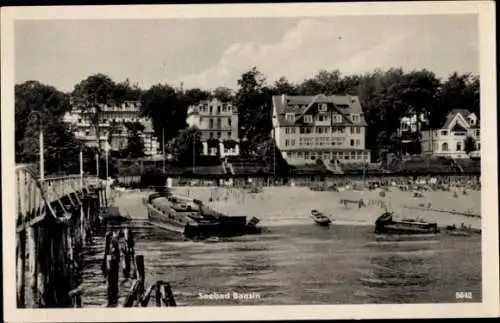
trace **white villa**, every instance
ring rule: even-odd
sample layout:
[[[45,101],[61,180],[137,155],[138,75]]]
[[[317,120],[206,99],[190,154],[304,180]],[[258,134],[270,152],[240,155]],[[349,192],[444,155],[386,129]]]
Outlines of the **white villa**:
[[[422,136],[421,140],[422,148],[422,153],[431,154],[437,156],[442,156],[454,158],[467,158],[475,155],[479,155],[480,149],[480,130],[479,119],[475,114],[463,109],[457,109],[450,112],[441,128],[432,130],[422,131]],[[476,143],[476,150],[468,155],[464,150],[465,141],[467,137],[473,138]]]

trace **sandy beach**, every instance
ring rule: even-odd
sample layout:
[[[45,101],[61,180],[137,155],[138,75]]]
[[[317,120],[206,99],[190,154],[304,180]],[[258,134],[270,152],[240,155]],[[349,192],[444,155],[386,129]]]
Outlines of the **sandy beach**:
[[[200,200],[222,213],[233,215],[255,216],[261,220],[261,225],[266,226],[311,223],[310,212],[312,208],[331,216],[335,223],[341,225],[372,225],[377,218],[384,210],[384,205],[398,217],[403,218],[420,218],[426,221],[437,222],[440,227],[454,224],[458,226],[463,223],[474,228],[481,228],[481,222],[480,218],[454,214],[453,212],[481,215],[481,196],[480,191],[468,191],[467,196],[458,191],[455,198],[452,192],[435,191],[431,192],[422,192],[422,197],[413,197],[413,192],[400,190],[395,186],[382,198],[378,191],[361,191],[349,190],[341,192],[335,192],[327,191],[323,192],[313,191],[306,187],[265,187],[261,193],[250,193],[246,190],[238,188],[220,187],[172,187],[174,194],[186,195]],[[362,198],[367,206],[361,208],[355,203],[350,204],[346,207],[341,201],[345,199],[355,201]]]

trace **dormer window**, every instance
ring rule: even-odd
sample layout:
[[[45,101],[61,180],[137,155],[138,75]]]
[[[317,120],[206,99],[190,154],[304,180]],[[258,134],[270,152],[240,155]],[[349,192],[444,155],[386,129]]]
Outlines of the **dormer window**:
[[[293,122],[295,119],[295,114],[293,113],[286,113],[286,116],[285,117],[287,121],[289,121]]]
[[[473,126],[475,125],[475,120],[472,118],[470,118],[469,121],[470,125]]]
[[[327,110],[327,104],[320,104],[319,107],[319,111],[322,112],[326,112]]]
[[[359,118],[360,118],[359,114],[352,114],[351,117],[352,121],[355,122],[359,122]]]
[[[308,123],[312,123],[312,115],[304,115],[304,122]]]

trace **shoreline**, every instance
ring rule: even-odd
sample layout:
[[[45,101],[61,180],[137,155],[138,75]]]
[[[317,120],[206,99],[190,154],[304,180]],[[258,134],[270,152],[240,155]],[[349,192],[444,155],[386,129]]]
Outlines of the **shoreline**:
[[[264,187],[260,193],[249,193],[246,189],[227,187],[192,187],[172,187],[172,193],[178,194],[201,200],[208,206],[223,214],[245,216],[249,217],[254,216],[260,219],[260,225],[265,226],[287,225],[289,221],[298,224],[311,222],[309,217],[311,209],[316,209],[335,220],[331,225],[345,225],[366,226],[373,225],[377,219],[386,209],[395,213],[396,217],[409,218],[421,218],[429,222],[436,222],[440,228],[455,224],[458,227],[462,223],[475,229],[481,229],[480,206],[480,191],[471,191],[466,195],[454,198],[452,192],[435,191],[431,192],[424,192],[422,197],[413,197],[413,191],[403,191],[393,188],[384,196],[380,196],[378,191],[360,190],[346,190],[341,192],[321,191],[313,191],[305,187]],[[365,204],[363,207],[359,207],[357,202],[362,198]],[[432,208],[420,206],[432,204]],[[344,199],[350,202],[344,204]]]

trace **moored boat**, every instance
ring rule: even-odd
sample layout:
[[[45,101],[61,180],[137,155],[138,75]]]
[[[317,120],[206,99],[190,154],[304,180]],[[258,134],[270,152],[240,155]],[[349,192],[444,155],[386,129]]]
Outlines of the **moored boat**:
[[[395,220],[393,217],[394,214],[390,212],[385,212],[376,220],[375,225],[375,233],[378,234],[408,235],[416,235],[435,234],[439,233],[439,229],[436,223],[430,223],[420,220],[411,219]]]
[[[156,225],[169,231],[181,234],[187,237],[197,237],[234,236],[261,232],[257,226],[259,220],[254,217],[247,223],[245,216],[241,216],[233,217],[224,215],[213,210],[204,205],[201,201],[179,196],[175,196],[167,191],[150,194],[147,199],[148,218],[151,223]]]
[[[316,224],[322,226],[329,226],[331,223],[332,222],[330,218],[322,213],[317,211],[318,210],[312,210],[311,213],[311,217]]]
[[[455,225],[450,225],[445,227],[445,231],[448,235],[455,236],[469,236],[473,234],[481,234],[481,229],[477,229],[470,227],[472,226],[467,227],[462,223],[460,227],[458,227]]]

